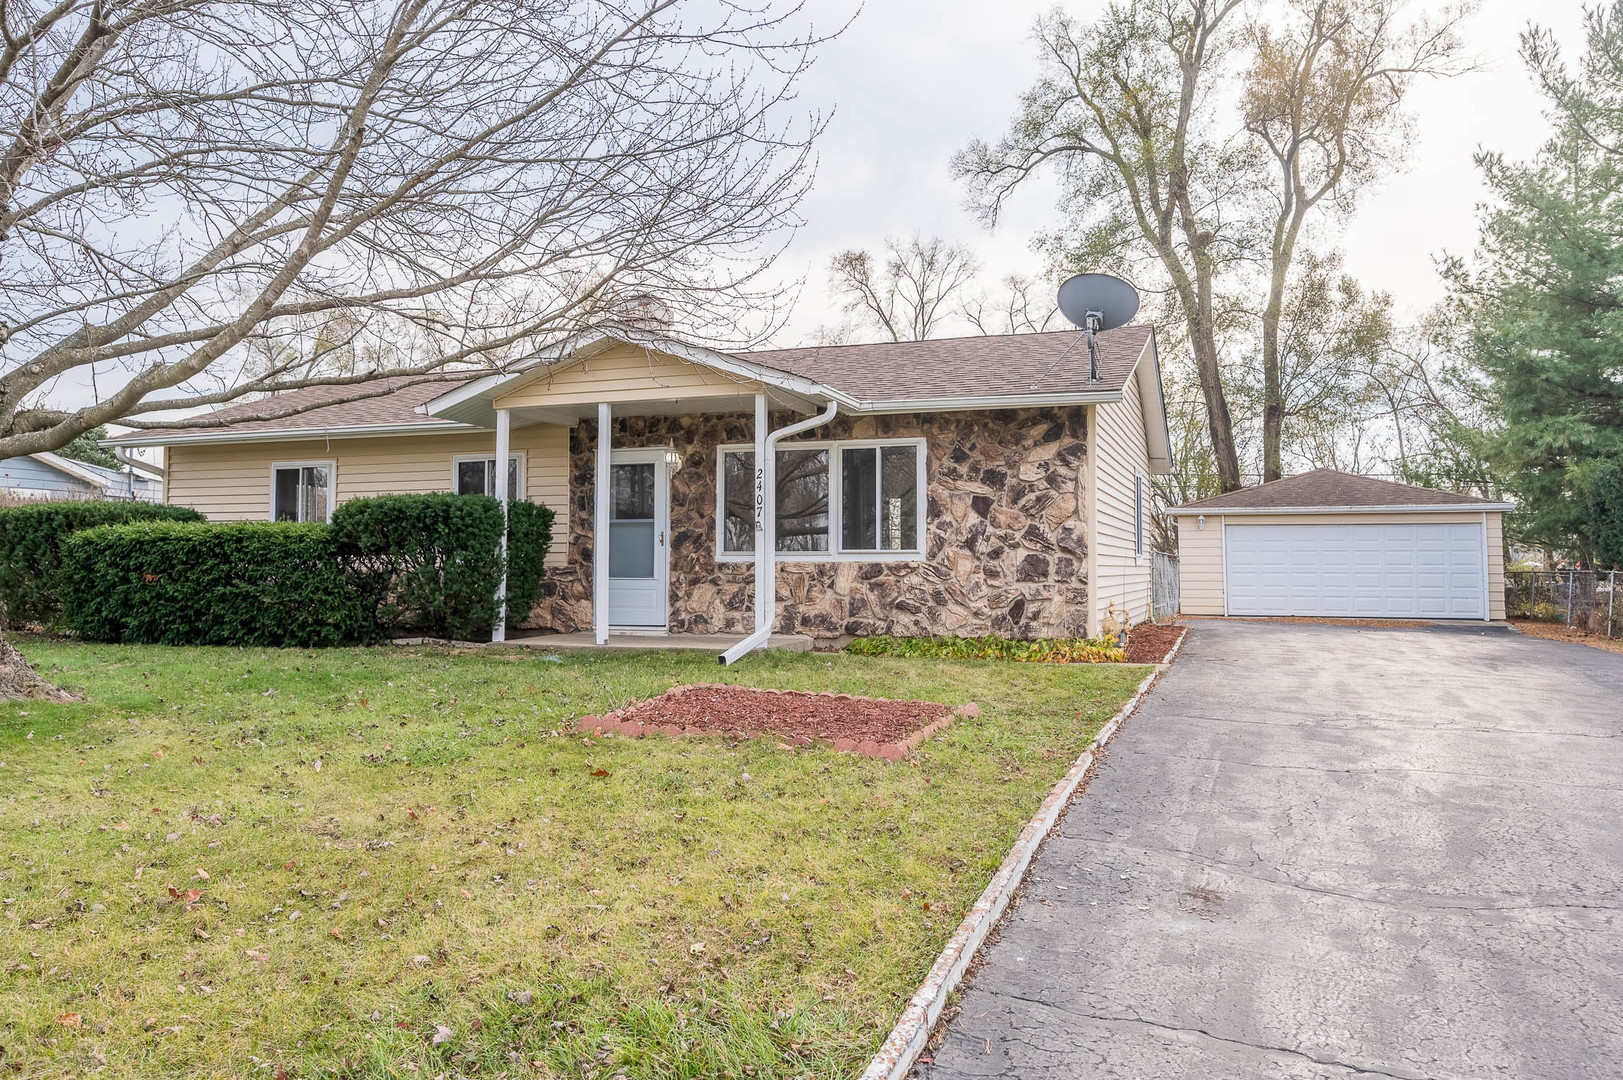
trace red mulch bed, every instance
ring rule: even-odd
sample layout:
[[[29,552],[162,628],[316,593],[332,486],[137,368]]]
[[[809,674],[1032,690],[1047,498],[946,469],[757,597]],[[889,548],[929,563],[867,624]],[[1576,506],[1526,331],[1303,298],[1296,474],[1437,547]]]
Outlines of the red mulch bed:
[[[1151,664],[1163,662],[1188,628],[1177,624],[1160,625],[1150,622],[1144,622],[1130,629],[1127,651],[1127,662],[1137,664]]]
[[[898,701],[846,695],[757,689],[723,684],[702,684],[672,688],[663,694],[601,717],[585,716],[577,722],[578,730],[641,736],[646,734],[685,735],[725,735],[742,739],[768,734],[804,747],[820,742],[832,744],[835,749],[895,760],[949,722],[955,712],[961,715],[978,715],[978,707],[972,704],[953,710],[942,704],[919,701]]]

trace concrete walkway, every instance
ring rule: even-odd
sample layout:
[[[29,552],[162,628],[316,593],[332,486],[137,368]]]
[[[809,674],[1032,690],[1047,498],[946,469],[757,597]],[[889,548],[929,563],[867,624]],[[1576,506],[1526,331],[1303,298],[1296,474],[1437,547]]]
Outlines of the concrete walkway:
[[[1198,621],[1180,659],[1117,737],[1086,793],[1039,856],[1021,903],[969,989],[925,1077],[1120,1078],[1124,1080],[1395,1077],[1571,1080],[1623,1076],[1623,656],[1482,626],[1385,630],[1320,625]]]

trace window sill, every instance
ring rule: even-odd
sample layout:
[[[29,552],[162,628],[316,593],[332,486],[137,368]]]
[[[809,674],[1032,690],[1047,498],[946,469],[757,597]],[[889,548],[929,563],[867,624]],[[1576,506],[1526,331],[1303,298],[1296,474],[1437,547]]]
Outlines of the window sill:
[[[918,551],[896,551],[892,552],[780,552],[777,556],[777,563],[821,562],[916,562],[925,560],[925,555]],[[730,553],[717,556],[717,562],[725,564],[754,564],[755,555]]]

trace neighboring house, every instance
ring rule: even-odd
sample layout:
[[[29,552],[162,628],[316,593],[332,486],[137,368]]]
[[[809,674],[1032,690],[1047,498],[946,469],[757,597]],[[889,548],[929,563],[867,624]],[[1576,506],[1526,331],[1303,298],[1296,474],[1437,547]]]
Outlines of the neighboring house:
[[[556,510],[555,541],[541,600],[528,624],[555,630],[747,633],[768,628],[826,639],[887,633],[1048,637],[1093,633],[1112,601],[1137,621],[1148,616],[1151,560],[1148,530],[1150,476],[1171,469],[1155,335],[1142,325],[1098,334],[1098,379],[1090,379],[1086,335],[1076,331],[723,354],[642,330],[618,330],[573,340],[513,370],[454,382],[398,383],[390,394],[240,425],[121,435],[111,445],[165,447],[168,502],[194,507],[213,519],[326,520],[338,502],[366,494],[442,491],[500,494],[542,502]],[[287,406],[312,406],[336,391],[313,387],[283,396]],[[775,572],[769,611],[756,611],[754,582]],[[761,536],[775,537],[776,567],[759,566],[755,553]],[[754,465],[770,435],[783,438],[762,476]],[[265,407],[257,402],[224,410],[211,420]],[[776,514],[757,517],[770,488]]]
[[[22,499],[52,500],[95,499],[162,501],[161,481],[141,475],[130,468],[113,469],[66,458],[54,453],[43,452],[0,460],[0,493]]]
[[[1179,530],[1181,611],[1191,615],[1272,616],[1504,620],[1505,604],[1502,516],[1512,504],[1321,469],[1172,508]]]

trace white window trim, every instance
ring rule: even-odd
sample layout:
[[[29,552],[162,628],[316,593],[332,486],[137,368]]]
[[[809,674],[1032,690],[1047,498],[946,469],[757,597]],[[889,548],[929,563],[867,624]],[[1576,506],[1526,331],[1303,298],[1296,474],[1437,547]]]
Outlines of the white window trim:
[[[457,493],[458,469],[460,463],[474,461],[491,461],[496,457],[493,449],[490,453],[468,453],[453,456],[450,471],[450,493]],[[527,484],[526,453],[522,450],[510,451],[509,459],[518,461],[517,485],[519,500],[528,500]]]
[[[296,468],[323,467],[328,470],[327,505],[327,523],[331,523],[336,503],[337,473],[335,460],[274,461],[269,470],[269,504],[267,521],[276,522],[276,474],[279,470]]]
[[[922,547],[902,550],[842,550],[840,541],[843,534],[841,512],[842,503],[840,451],[847,449],[913,446],[917,454],[916,489],[916,539],[922,544],[927,531],[927,467],[926,438],[910,438],[795,441],[779,442],[777,450],[827,450],[829,454],[829,550],[818,552],[778,551],[775,556],[778,562],[865,562],[920,561],[926,557]],[[718,444],[715,461],[715,558],[722,563],[748,563],[754,561],[754,552],[724,552],[724,509],[723,486],[725,475],[724,455],[731,452],[754,453],[754,443]]]

